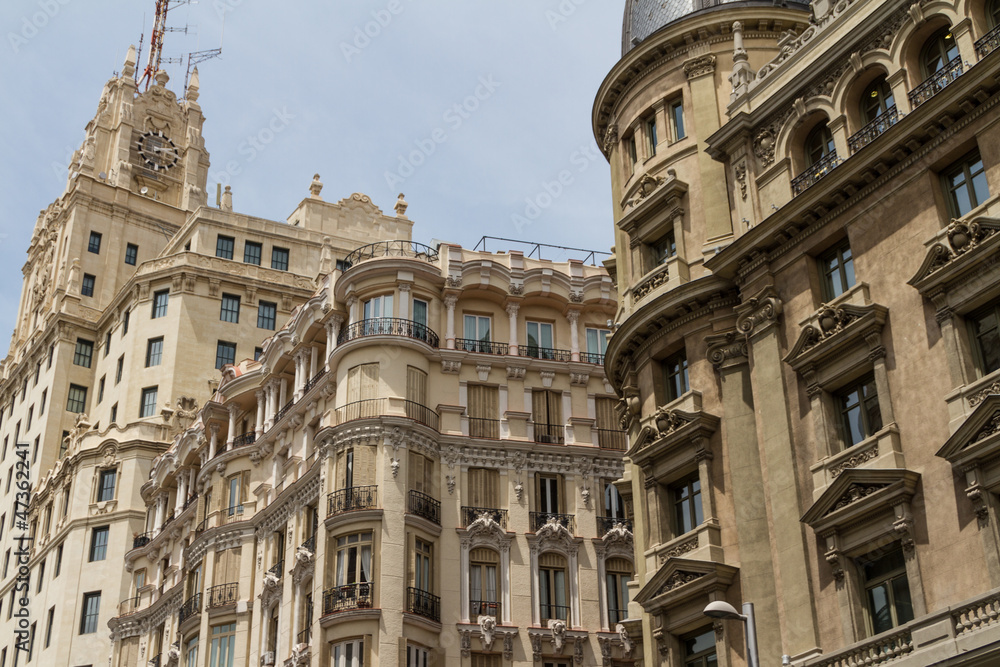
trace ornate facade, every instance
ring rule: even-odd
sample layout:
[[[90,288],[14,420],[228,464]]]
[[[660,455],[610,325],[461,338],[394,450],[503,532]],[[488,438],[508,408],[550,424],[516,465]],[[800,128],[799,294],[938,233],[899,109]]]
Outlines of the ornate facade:
[[[607,264],[618,285],[619,309],[605,364],[630,441],[622,495],[635,506],[636,572],[627,627],[647,665],[745,665],[743,632],[738,621],[713,621],[702,613],[708,602],[754,603],[761,664],[823,666],[893,663],[985,665],[1000,661],[1000,634],[995,613],[1000,597],[996,464],[1000,277],[994,252],[1000,185],[1000,86],[1000,3],[993,1],[868,1],[675,5],[632,1],[626,11],[624,55],[602,84],[593,109],[593,128],[610,162],[616,217],[616,254]]]

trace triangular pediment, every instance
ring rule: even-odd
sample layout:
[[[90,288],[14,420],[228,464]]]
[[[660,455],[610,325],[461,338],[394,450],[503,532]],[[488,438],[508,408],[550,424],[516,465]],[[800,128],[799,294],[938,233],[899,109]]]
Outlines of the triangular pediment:
[[[721,420],[714,415],[703,411],[691,412],[661,408],[642,426],[626,456],[638,465],[647,460],[658,461],[684,444],[692,442],[695,438],[708,440],[715,432]]]
[[[936,455],[956,464],[966,464],[974,460],[982,460],[1000,452],[1000,394],[989,392],[963,423],[938,451]]]
[[[811,322],[803,327],[795,344],[785,360],[797,370],[804,365],[815,363],[824,357],[838,355],[843,346],[854,346],[860,343],[873,326],[880,328],[885,322],[888,310],[879,304],[857,305],[846,303],[838,305],[822,306],[811,319]]]
[[[862,515],[867,515],[884,505],[888,508],[902,496],[907,500],[913,495],[920,474],[904,469],[876,469],[852,468],[846,470],[829,486],[800,520],[818,530],[822,527],[843,525]]]
[[[737,567],[711,561],[669,557],[636,595],[635,599],[646,611],[651,613],[662,608],[688,600],[694,597],[713,591],[726,589],[732,583],[739,571]]]
[[[918,270],[908,283],[924,293],[933,285],[952,280],[961,273],[976,266],[984,256],[995,251],[1000,243],[1000,219],[981,216],[969,222],[953,221],[946,230],[942,238],[929,247]]]

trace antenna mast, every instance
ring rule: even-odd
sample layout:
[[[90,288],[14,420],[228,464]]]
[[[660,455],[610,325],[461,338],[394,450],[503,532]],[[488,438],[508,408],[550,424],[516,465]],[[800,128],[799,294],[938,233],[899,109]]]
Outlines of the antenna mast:
[[[169,28],[166,24],[168,10],[172,7],[188,4],[191,0],[156,0],[154,22],[149,45],[149,53],[146,67],[136,80],[137,85],[147,90],[157,71],[161,69],[162,65],[168,63],[180,63],[184,60],[180,58],[162,58],[162,51],[165,32],[187,32],[187,27],[181,28]],[[140,56],[141,50],[142,39],[140,39]]]

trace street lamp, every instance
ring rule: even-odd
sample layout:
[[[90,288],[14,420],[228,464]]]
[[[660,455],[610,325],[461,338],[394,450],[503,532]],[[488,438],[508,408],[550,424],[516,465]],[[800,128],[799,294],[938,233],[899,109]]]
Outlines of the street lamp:
[[[714,619],[731,620],[739,620],[745,623],[746,652],[748,667],[759,667],[756,631],[753,603],[746,602],[742,606],[743,614],[739,613],[732,605],[724,601],[713,601],[707,605],[703,612],[707,616]]]

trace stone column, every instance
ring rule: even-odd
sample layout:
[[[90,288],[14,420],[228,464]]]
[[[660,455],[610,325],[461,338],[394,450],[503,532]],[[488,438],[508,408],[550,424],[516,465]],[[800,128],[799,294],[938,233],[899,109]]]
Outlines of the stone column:
[[[162,495],[158,495],[156,501],[156,509],[153,530],[158,533],[163,522],[165,511],[165,499]]]
[[[175,502],[175,516],[180,514],[183,509],[183,507],[186,497],[185,488],[185,478],[182,470],[176,474],[177,490]]]
[[[444,297],[444,302],[447,314],[446,319],[446,345],[447,349],[455,349],[455,309],[458,299],[457,295],[449,294]]]
[[[266,407],[266,398],[264,389],[254,391],[257,401],[257,409],[255,417],[255,430],[257,437],[261,436],[263,434],[264,418]]]
[[[236,436],[237,424],[237,417],[239,410],[238,406],[234,405],[230,405],[228,408],[229,415],[228,432],[227,444],[231,447]]]
[[[411,285],[408,283],[400,283],[398,286],[398,293],[397,316],[399,319],[410,320],[410,295]],[[384,317],[394,317],[391,313]]]
[[[308,350],[308,360],[307,358],[308,372],[307,381],[315,377],[318,371],[318,349],[314,346],[310,346]]]
[[[507,304],[506,309],[509,319],[509,353],[516,356],[518,353],[518,339],[517,335],[518,329],[518,321],[517,317],[519,308],[519,304],[515,302]]]
[[[326,323],[327,335],[326,369],[329,370],[329,360],[333,352],[337,345],[337,341],[344,321],[342,317],[338,316],[334,316]]]
[[[848,140],[847,119],[844,114],[832,119],[828,123],[828,127],[834,140],[835,148],[839,159],[844,160],[851,156]]]
[[[959,49],[960,55],[963,61],[963,68],[967,71],[970,64],[973,65],[977,63],[977,57],[975,49],[975,42],[972,33],[972,25],[971,18],[967,17],[953,26],[951,32]]]
[[[352,324],[356,322],[358,318],[357,313],[357,298],[351,295],[346,302],[348,307],[349,319],[348,323]]]
[[[574,310],[567,313],[566,317],[570,327],[571,353],[571,361],[580,361],[580,348],[578,324],[580,313],[579,311]]]
[[[209,460],[213,459],[217,454],[218,440],[218,425],[213,423],[210,427],[209,458]]]
[[[464,624],[477,619],[470,619],[470,593],[468,580],[469,576],[471,540],[467,537],[461,538],[460,561],[460,619]]]

